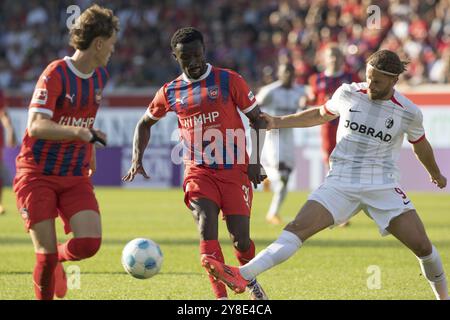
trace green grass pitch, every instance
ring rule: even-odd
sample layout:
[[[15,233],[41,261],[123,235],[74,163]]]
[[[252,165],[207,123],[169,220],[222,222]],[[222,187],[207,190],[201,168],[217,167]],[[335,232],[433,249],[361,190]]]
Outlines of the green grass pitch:
[[[103,232],[103,246],[95,257],[82,262],[65,263],[66,270],[80,270],[82,275],[68,274],[70,288],[66,299],[213,299],[207,275],[200,265],[199,260],[197,231],[190,213],[184,205],[182,192],[178,190],[150,190],[97,188],[96,192],[102,212]],[[362,212],[352,219],[351,227],[326,230],[307,241],[298,253],[289,260],[259,276],[260,281],[271,299],[433,299],[434,297],[428,284],[422,275],[416,258],[393,237],[381,238],[374,223]],[[10,189],[5,189],[4,202],[8,213],[0,218],[0,299],[34,299],[31,279],[34,262],[34,256],[30,239],[24,231],[22,222],[15,208],[13,195]],[[425,225],[430,238],[439,250],[448,274],[450,269],[450,195],[442,193],[438,194],[409,193]],[[159,243],[164,254],[164,262],[160,274],[148,280],[137,280],[125,273],[120,262],[122,248],[128,241],[137,237],[148,237]],[[254,196],[251,231],[258,252],[276,239],[283,227],[265,224],[264,216],[271,198],[271,193],[256,192]],[[288,195],[282,211],[282,216],[286,222],[293,218],[306,198],[307,193],[293,192]],[[231,264],[236,264],[224,222],[220,222],[220,238],[226,261]],[[380,289],[369,289],[367,283],[375,274],[370,272],[369,266],[378,266]],[[57,223],[59,240],[63,241],[66,237],[62,231],[62,225]],[[237,295],[230,292],[230,299],[248,299],[247,294]]]

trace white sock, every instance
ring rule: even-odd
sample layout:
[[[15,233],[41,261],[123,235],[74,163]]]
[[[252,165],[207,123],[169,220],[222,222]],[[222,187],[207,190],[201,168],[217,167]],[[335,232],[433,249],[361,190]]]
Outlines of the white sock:
[[[277,181],[275,186],[274,189],[274,193],[270,207],[267,215],[268,217],[272,217],[278,214],[280,210],[281,205],[285,198],[287,194],[287,184],[286,184],[281,181]]]
[[[432,252],[430,255],[423,257],[418,257],[421,268],[423,274],[428,280],[435,295],[437,300],[445,300],[449,298],[448,293],[447,282],[442,263],[441,259],[438,252],[434,246],[432,246]]]
[[[241,274],[245,279],[250,280],[254,279],[259,274],[288,259],[299,249],[303,242],[294,233],[284,230],[276,241],[271,244],[248,263],[239,268]]]

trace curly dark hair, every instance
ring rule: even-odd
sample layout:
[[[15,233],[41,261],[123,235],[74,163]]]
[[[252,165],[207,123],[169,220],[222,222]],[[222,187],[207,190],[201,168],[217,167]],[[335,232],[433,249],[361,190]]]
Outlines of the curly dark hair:
[[[406,67],[409,63],[409,61],[402,61],[396,53],[389,50],[380,50],[370,55],[366,62],[367,63],[380,70],[396,74],[398,75],[402,73],[407,70]]]
[[[114,31],[119,32],[119,19],[114,15],[112,10],[99,6],[95,4],[84,11],[76,21],[75,25],[70,30],[70,40],[69,44],[76,49],[83,50],[88,49],[92,42],[97,37],[101,37],[110,38],[113,34]]]
[[[185,28],[178,29],[173,35],[171,39],[171,46],[172,50],[175,50],[176,45],[179,43],[186,43],[191,42],[197,40],[199,40],[202,44],[204,47],[204,41],[202,33],[198,30],[192,27],[183,27]]]

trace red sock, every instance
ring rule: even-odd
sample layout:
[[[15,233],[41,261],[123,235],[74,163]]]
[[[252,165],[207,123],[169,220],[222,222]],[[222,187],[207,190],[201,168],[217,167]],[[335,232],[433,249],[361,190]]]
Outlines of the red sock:
[[[58,262],[58,256],[56,253],[46,254],[36,253],[36,263],[33,274],[34,289],[37,300],[52,300],[54,296],[54,292],[55,286],[53,274],[56,266]]]
[[[220,243],[216,240],[206,240],[204,241],[200,241],[200,254],[203,255],[203,254],[211,256],[215,259],[221,262],[224,262],[224,258],[221,250]],[[222,298],[227,297],[227,293],[225,285],[219,281],[215,281],[213,277],[209,276],[210,281],[212,286],[212,289],[216,298]]]
[[[244,252],[241,252],[234,248],[234,253],[239,262],[241,266],[246,264],[247,263],[252,259],[255,257],[255,247],[254,243],[250,238],[250,246],[248,250]]]
[[[99,250],[101,243],[101,238],[73,238],[62,244],[58,244],[58,258],[60,262],[69,261],[76,261],[88,258],[93,256]]]

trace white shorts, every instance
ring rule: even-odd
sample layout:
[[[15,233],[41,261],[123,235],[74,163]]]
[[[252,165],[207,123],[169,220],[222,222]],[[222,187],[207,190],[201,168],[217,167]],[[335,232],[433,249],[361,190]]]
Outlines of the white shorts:
[[[307,200],[313,200],[318,202],[324,206],[332,215],[334,219],[334,223],[333,227],[347,221],[362,209],[377,225],[382,236],[390,234],[386,229],[393,218],[409,210],[415,209],[411,201],[402,190],[400,187],[382,186],[378,189],[373,186],[367,187],[362,186],[342,185],[328,179],[326,179],[324,183],[309,196]]]

